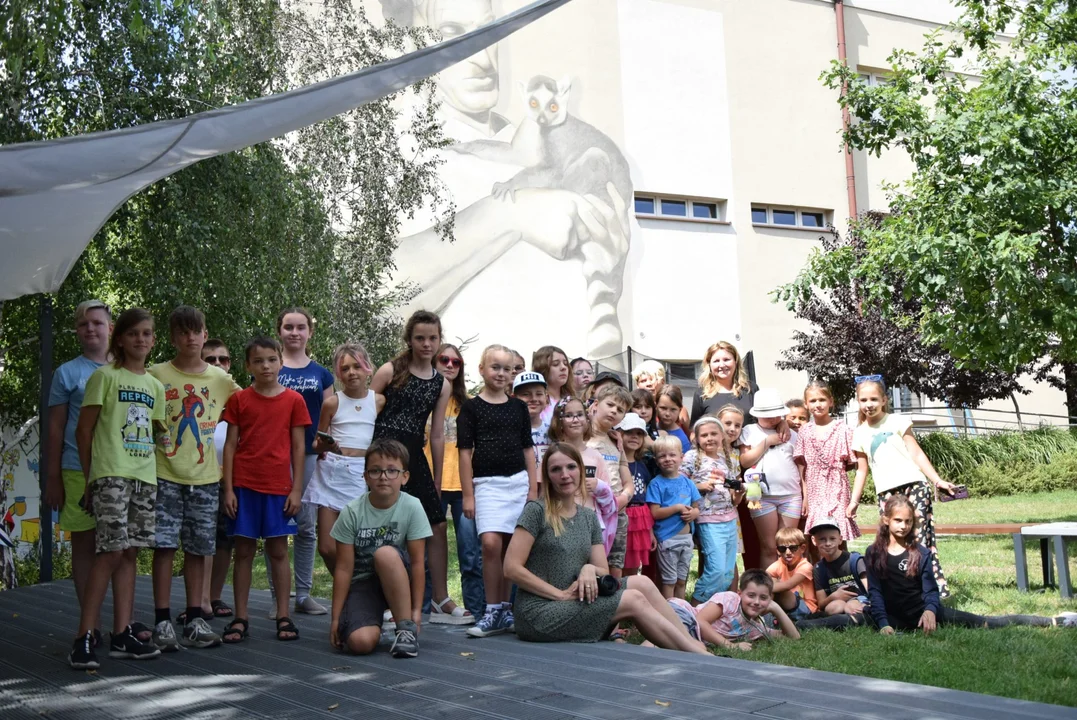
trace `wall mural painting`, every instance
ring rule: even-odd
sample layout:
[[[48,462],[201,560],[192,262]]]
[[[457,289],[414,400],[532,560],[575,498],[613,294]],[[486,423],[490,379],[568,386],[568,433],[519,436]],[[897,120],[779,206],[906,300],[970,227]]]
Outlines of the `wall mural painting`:
[[[569,110],[574,79],[536,75],[516,84],[521,120],[515,125],[495,111],[503,92],[498,49],[496,45],[444,71],[436,79],[446,135],[456,141],[444,152],[441,173],[457,204],[453,243],[439,241],[432,226],[401,237],[396,259],[400,277],[414,283],[420,292],[403,312],[425,307],[445,315],[463,290],[482,277],[492,263],[520,243],[526,243],[565,265],[586,289],[587,313],[569,313],[580,318],[588,357],[603,358],[621,353],[625,334],[618,312],[630,239],[629,205],[632,201],[632,184],[628,160],[610,137]],[[383,15],[399,22],[433,27],[447,39],[465,33],[495,19],[491,0],[382,0]],[[561,285],[577,281],[563,277]]]

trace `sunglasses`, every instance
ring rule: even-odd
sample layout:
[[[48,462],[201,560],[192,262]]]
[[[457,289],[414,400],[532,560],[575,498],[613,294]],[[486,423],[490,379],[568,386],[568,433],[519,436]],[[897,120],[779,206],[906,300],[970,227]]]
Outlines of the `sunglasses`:
[[[463,364],[463,360],[459,358],[455,358],[445,355],[439,355],[437,359],[438,362],[450,368],[462,368]]]
[[[231,360],[230,356],[226,355],[211,355],[204,358],[205,362],[212,364],[223,364],[227,363],[230,364]]]
[[[776,548],[779,554],[783,554],[787,551],[794,552],[800,548],[800,545],[777,545]]]
[[[854,384],[858,385],[864,382],[874,382],[883,383],[883,376],[880,374],[873,374],[871,375],[856,376],[854,379]]]

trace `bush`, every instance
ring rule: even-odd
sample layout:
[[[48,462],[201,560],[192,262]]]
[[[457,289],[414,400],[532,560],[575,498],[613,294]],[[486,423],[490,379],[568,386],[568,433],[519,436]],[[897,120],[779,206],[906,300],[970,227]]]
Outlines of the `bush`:
[[[956,437],[949,433],[933,432],[918,437],[919,443],[943,479],[968,486],[972,496],[985,497],[1070,489],[1077,489],[1077,433],[1070,430],[1046,427],[1024,432],[1009,432],[970,437]],[[862,496],[862,504],[873,503],[877,500],[872,483],[868,481]],[[856,473],[850,473],[851,482]]]

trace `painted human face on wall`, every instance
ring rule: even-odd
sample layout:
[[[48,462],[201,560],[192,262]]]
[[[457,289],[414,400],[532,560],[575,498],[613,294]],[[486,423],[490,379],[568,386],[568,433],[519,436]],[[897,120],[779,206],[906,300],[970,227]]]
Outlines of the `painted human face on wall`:
[[[439,73],[436,78],[439,93],[446,104],[467,115],[482,115],[488,113],[496,106],[499,96],[499,84],[497,46],[493,45]],[[420,14],[425,4],[427,17],[418,16],[419,22],[437,31],[447,40],[463,35],[495,20],[491,0],[431,0],[418,8]]]

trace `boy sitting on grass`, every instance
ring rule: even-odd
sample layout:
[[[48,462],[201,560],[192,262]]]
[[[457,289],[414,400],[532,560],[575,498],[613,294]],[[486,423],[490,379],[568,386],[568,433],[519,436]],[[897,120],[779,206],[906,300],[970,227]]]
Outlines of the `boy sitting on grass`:
[[[804,557],[806,549],[806,537],[800,529],[795,527],[778,528],[776,535],[776,548],[780,558],[767,568],[766,572],[774,581],[773,589],[775,600],[793,621],[807,617],[816,611],[817,605],[814,587],[812,566]]]
[[[773,591],[773,581],[767,573],[758,569],[749,569],[740,576],[739,593],[727,591],[716,593],[704,604],[694,607],[679,598],[673,598],[669,601],[691,635],[710,645],[745,651],[752,650],[751,642],[763,638],[770,639],[785,636],[795,640],[800,638],[799,631],[775,599]],[[777,620],[780,629],[769,628],[762,617],[769,613]]]
[[[854,624],[862,624],[868,593],[867,570],[864,558],[858,553],[851,553],[843,548],[843,543],[839,528],[835,519],[828,516],[815,524],[809,531],[820,557],[813,570],[813,580],[817,608],[824,611],[826,615],[849,615],[854,617]]]
[[[399,441],[383,438],[372,441],[366,453],[365,477],[369,492],[345,505],[330,534],[337,542],[330,631],[330,641],[334,648],[361,655],[372,653],[379,642],[384,612],[388,609],[396,620],[395,640],[389,652],[396,658],[417,657],[419,629],[425,584],[425,543],[432,531],[421,502],[413,496],[401,493],[401,488],[408,480],[409,453]]]

